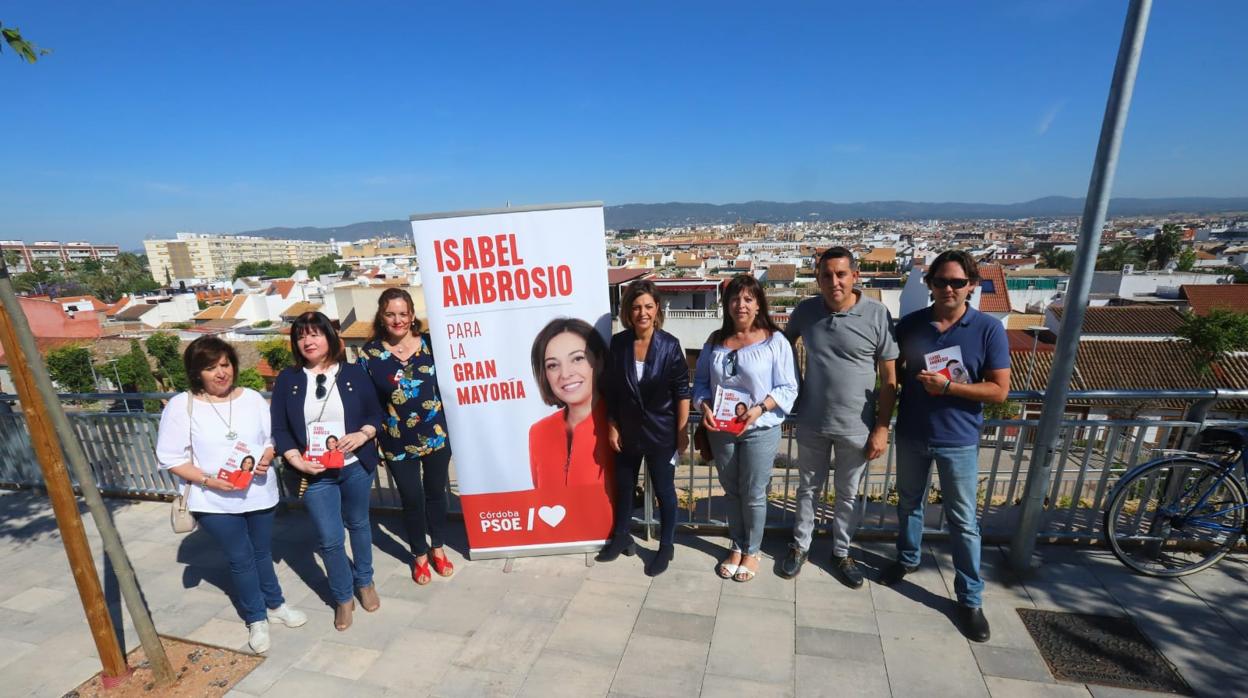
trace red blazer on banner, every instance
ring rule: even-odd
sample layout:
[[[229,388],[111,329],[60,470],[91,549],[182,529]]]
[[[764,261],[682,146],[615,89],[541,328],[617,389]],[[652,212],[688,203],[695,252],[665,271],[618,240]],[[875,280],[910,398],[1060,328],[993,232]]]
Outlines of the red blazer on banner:
[[[591,412],[591,418],[583,421],[573,429],[569,452],[569,443],[565,418],[566,410],[560,410],[538,421],[530,428],[529,437],[530,467],[535,490],[547,490],[558,487],[588,485],[600,485],[609,495],[613,490],[614,453],[610,447],[608,437],[608,421],[605,401],[600,399]]]

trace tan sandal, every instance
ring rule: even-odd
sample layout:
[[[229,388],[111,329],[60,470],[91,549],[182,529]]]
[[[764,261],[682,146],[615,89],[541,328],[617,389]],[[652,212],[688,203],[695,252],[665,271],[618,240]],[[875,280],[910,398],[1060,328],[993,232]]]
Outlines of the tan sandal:
[[[734,581],[744,583],[752,580],[756,574],[757,569],[751,569],[746,565],[746,561],[753,559],[757,566],[758,556],[742,555],[742,562],[738,567],[733,577]]]
[[[739,568],[742,556],[740,552],[735,550],[730,553],[729,557],[719,564],[717,570],[717,574],[723,579],[733,579]],[[733,557],[737,557],[737,563],[732,562]]]
[[[334,619],[334,628],[339,631],[344,631],[350,627],[352,623],[355,604],[354,600],[336,605]]]

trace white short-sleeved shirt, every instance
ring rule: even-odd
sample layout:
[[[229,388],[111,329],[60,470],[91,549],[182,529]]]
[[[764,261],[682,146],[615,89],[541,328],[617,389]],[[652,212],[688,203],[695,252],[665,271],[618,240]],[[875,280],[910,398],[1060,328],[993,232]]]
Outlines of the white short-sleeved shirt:
[[[191,461],[191,445],[194,452],[194,463],[205,476],[215,477],[230,455],[234,441],[226,437],[231,424],[240,441],[266,447],[272,445],[269,405],[260,394],[250,389],[244,389],[230,402],[210,403],[201,399],[194,399],[189,422],[187,406],[188,394],[183,392],[170,399],[161,416],[156,452],[161,469],[168,469]],[[191,488],[187,506],[191,511],[206,513],[240,513],[265,509],[276,505],[278,501],[277,472],[271,469],[266,475],[256,476],[249,487],[243,491],[222,492],[196,486]]]

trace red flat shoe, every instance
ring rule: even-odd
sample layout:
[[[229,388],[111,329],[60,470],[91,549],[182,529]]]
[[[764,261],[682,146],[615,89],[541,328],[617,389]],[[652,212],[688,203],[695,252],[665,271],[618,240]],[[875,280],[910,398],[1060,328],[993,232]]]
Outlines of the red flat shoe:
[[[433,567],[441,577],[449,577],[453,575],[454,571],[454,566],[450,560],[446,557],[444,551],[440,557],[433,554],[433,550],[441,551],[441,548],[430,550],[428,558],[432,563]]]
[[[419,585],[428,585],[431,581],[431,575],[428,558],[423,562],[413,561],[412,566],[412,578],[415,583]]]

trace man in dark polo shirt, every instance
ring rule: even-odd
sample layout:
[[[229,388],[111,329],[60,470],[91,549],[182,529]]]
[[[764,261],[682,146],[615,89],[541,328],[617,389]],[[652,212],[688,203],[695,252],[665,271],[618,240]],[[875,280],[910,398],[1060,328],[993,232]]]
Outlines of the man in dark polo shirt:
[[[876,300],[866,297],[855,286],[860,275],[851,250],[834,246],[820,255],[815,268],[821,295],[803,300],[794,310],[785,331],[791,342],[802,338],[805,350],[805,371],[798,400],[797,427],[799,477],[794,538],[788,555],[781,565],[782,576],[796,577],[809,553],[814,525],[814,499],[828,477],[830,458],[835,461],[832,570],[844,585],[857,589],[863,585],[863,573],[848,552],[854,527],[855,504],[860,482],[869,462],[887,449],[889,427],[896,396],[895,345],[888,310]]]
[[[978,453],[984,403],[1001,403],[1007,399],[1010,377],[1008,343],[1002,322],[971,308],[967,301],[980,279],[975,261],[967,252],[952,250],[941,253],[930,266],[924,279],[932,294],[934,305],[906,315],[897,326],[896,335],[900,350],[901,393],[896,438],[899,533],[897,538],[898,560],[883,572],[880,583],[892,586],[918,567],[930,470],[934,462],[939,476],[945,518],[949,524],[960,629],[971,641],[988,641],[991,631],[982,611],[981,543],[977,513]],[[958,377],[950,375],[950,364],[960,367]]]

